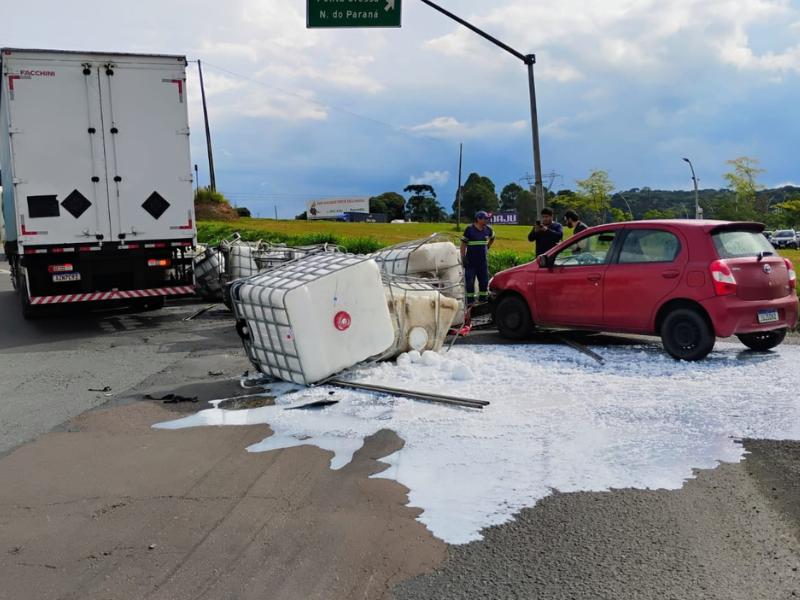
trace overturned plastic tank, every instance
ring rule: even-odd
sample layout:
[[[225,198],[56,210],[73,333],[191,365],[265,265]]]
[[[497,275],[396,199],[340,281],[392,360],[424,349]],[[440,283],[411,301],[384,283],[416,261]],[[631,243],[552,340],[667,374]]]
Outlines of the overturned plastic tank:
[[[464,273],[459,249],[445,234],[433,234],[427,238],[401,243],[379,251],[371,255],[385,274],[398,280],[417,280],[428,284],[430,288],[457,302],[458,308],[453,319],[453,324],[462,324],[464,319],[464,302],[465,294]]]
[[[224,256],[218,248],[206,248],[203,252],[197,255],[194,260],[194,268],[196,287],[198,294],[207,298],[216,298],[220,296],[222,288],[221,276],[225,269]]]
[[[381,355],[380,359],[389,359],[411,350],[437,352],[441,350],[451,326],[460,309],[459,302],[442,294],[429,283],[421,279],[403,278],[384,275],[386,299],[391,314],[395,335],[395,342]]]
[[[310,255],[288,262],[265,273],[235,282],[231,286],[231,297],[238,331],[250,360],[259,371],[282,380],[307,385],[322,381],[351,366],[383,354],[396,343],[396,334],[380,271],[375,261],[363,256],[324,252]]]

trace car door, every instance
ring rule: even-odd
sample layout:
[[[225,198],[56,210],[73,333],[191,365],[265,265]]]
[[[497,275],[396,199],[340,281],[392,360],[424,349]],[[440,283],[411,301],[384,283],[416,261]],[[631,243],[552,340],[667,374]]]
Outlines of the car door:
[[[655,312],[660,305],[680,283],[688,261],[687,244],[678,230],[666,227],[651,226],[646,228],[628,228],[620,238],[620,249],[618,255],[610,264],[605,274],[604,291],[604,326],[610,329],[646,332],[650,330]]]
[[[537,269],[535,284],[535,305],[538,322],[551,325],[582,326],[597,328],[601,326],[603,314],[603,279],[619,229],[609,229],[581,237],[552,256],[552,267]]]

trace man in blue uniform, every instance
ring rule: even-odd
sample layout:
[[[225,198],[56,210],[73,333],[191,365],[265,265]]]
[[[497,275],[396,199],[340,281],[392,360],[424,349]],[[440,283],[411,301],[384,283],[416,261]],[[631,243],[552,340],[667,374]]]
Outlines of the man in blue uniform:
[[[488,262],[488,251],[494,242],[494,233],[492,229],[487,223],[489,216],[485,211],[479,211],[475,216],[475,222],[465,229],[461,245],[461,256],[465,271],[466,295],[468,307],[473,305],[477,300],[483,302],[488,301],[488,283],[489,279]],[[475,294],[475,281],[476,277],[479,285],[479,294]]]

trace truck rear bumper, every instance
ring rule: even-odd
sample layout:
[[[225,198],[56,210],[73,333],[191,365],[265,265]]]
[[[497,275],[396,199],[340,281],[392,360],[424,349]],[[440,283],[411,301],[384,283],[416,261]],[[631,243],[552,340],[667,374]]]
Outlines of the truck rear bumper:
[[[194,286],[176,286],[172,287],[156,288],[137,290],[125,290],[102,292],[31,297],[30,301],[32,305],[47,305],[71,303],[137,299],[164,296],[177,296],[192,295],[196,292]]]

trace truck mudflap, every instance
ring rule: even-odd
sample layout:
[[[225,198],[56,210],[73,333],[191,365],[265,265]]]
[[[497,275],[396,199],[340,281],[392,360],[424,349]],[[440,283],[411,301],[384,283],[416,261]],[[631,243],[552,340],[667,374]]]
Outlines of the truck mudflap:
[[[176,296],[193,295],[195,291],[195,286],[173,286],[169,287],[134,290],[123,290],[102,292],[41,296],[29,298],[31,305],[47,305],[69,303],[135,299],[165,296]]]

